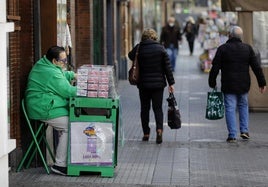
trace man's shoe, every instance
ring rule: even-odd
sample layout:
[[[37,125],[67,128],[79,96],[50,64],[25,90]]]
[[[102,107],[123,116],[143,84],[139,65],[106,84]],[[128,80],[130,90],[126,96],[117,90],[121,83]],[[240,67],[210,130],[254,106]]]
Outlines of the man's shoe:
[[[142,141],[148,141],[149,139],[149,134],[145,135],[144,135],[142,139]]]
[[[162,142],[162,131],[158,131],[157,133],[156,142],[157,144],[161,144]]]
[[[241,133],[240,137],[245,140],[251,139],[250,138],[249,133]]]
[[[67,175],[67,167],[62,167],[54,165],[51,167],[51,169],[52,171],[57,174],[64,175],[64,176]]]
[[[235,143],[236,142],[236,138],[234,138],[228,137],[226,141],[229,143]]]

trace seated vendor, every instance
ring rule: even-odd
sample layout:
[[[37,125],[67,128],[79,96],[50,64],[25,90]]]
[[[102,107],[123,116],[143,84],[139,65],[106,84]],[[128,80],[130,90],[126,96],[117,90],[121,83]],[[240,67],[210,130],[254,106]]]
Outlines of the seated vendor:
[[[71,81],[77,76],[73,71],[63,71],[67,63],[67,56],[64,48],[57,46],[53,46],[49,48],[45,56],[40,59],[33,67],[29,75],[28,79],[27,88],[25,94],[26,107],[29,118],[35,120],[39,120],[45,122],[59,132],[59,140],[58,145],[56,149],[56,159],[55,164],[50,168],[53,172],[58,174],[65,175],[67,174],[67,154],[68,134],[69,112],[68,103],[70,97],[76,96],[77,88],[71,85]]]

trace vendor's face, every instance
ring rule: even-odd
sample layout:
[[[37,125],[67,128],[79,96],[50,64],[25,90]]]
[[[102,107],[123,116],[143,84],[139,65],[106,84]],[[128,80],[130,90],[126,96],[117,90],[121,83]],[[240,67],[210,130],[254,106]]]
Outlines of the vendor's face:
[[[61,67],[62,69],[66,68],[67,62],[67,57],[66,52],[62,52],[59,54],[59,58],[57,59],[53,59],[53,63],[56,65]]]

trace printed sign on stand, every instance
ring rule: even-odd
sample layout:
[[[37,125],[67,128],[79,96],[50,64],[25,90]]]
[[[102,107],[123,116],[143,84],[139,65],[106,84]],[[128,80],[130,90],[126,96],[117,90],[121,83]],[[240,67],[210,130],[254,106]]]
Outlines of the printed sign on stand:
[[[113,161],[114,149],[114,138],[115,134],[113,130],[113,123],[89,122],[71,122],[70,134],[71,152],[71,163],[76,164],[99,165],[112,165]]]

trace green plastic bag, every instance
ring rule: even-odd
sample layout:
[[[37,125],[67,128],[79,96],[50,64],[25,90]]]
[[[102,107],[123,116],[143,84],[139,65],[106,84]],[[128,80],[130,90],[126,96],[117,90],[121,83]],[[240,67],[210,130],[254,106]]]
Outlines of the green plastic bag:
[[[207,98],[206,115],[206,119],[213,120],[222,119],[224,116],[224,105],[223,94],[222,92],[218,92],[216,88],[209,92],[208,91]]]

